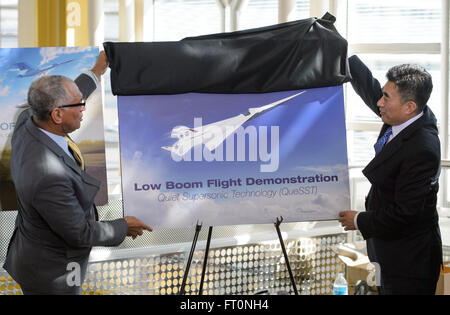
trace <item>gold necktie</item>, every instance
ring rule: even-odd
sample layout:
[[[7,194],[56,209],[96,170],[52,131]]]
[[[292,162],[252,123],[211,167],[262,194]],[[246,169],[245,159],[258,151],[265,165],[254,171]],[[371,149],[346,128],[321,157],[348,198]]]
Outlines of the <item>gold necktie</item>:
[[[83,171],[85,168],[84,161],[83,157],[79,148],[69,137],[65,136],[65,138],[68,143],[68,145],[72,152],[74,157],[80,166]]]

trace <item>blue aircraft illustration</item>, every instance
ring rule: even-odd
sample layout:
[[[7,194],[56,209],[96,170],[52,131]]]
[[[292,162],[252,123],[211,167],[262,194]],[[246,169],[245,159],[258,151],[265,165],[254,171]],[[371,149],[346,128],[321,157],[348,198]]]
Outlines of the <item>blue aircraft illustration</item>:
[[[54,63],[47,67],[39,69],[34,68],[24,62],[19,62],[12,65],[18,68],[15,68],[9,70],[11,71],[17,71],[18,73],[17,78],[21,78],[44,75],[49,71],[54,68],[58,66],[66,64],[71,62],[75,59],[72,59],[58,63]]]

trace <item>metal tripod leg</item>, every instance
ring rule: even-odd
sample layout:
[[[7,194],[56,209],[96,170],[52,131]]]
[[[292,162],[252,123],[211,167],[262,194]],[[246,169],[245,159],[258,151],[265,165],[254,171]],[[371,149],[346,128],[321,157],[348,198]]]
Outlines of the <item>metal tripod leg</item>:
[[[190,268],[190,267],[198,238],[198,236],[202,226],[201,224],[199,225],[197,221],[196,228],[196,229],[194,237],[186,267],[184,274],[183,279],[179,293],[179,295],[184,295],[185,293],[185,287]]]
[[[280,242],[281,247],[285,258],[285,260],[289,274],[291,282],[295,295],[298,295],[298,291],[295,282],[290,265],[289,259],[286,251],[284,243],[279,226],[283,220],[283,218],[281,215],[281,219],[280,221],[277,217],[275,225]]]

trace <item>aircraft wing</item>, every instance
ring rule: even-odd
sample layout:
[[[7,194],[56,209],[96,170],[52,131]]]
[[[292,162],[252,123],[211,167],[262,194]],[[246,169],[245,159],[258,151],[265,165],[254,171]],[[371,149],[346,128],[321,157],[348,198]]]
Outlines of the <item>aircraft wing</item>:
[[[63,62],[52,64],[55,66],[57,66],[69,63],[75,60],[76,59],[68,59],[70,60],[62,61]]]
[[[269,110],[273,109],[278,106],[306,92],[307,91],[302,91],[293,95],[280,100],[264,106],[253,108],[249,108],[249,112],[252,117],[258,114],[260,114]]]
[[[182,156],[188,152],[193,147],[190,142],[190,140],[186,139],[188,140],[179,140],[171,146],[162,146],[161,148],[168,151],[176,154],[181,157]]]
[[[45,68],[39,69],[34,68],[32,67],[28,64],[24,62],[19,62],[12,65],[18,67],[10,70],[13,71],[18,71],[18,77],[20,78],[36,76],[40,76],[47,75],[50,70],[58,66],[69,63],[75,60],[76,59],[71,59],[59,63],[55,63]]]
[[[203,144],[211,151],[217,148],[222,143],[241,126],[248,121],[292,99],[297,96],[307,92],[305,91],[300,92],[270,104],[254,108],[249,108],[247,113],[238,115],[224,120],[205,125],[195,128],[191,128],[184,126],[178,126],[173,128],[171,134],[171,138],[178,138],[178,141],[171,146],[162,146],[162,148],[183,157],[189,150],[197,145]]]
[[[206,141],[203,142],[207,148],[211,151],[218,147],[226,138],[237,130],[242,125],[250,120],[255,118],[261,114],[274,108],[306,92],[307,91],[303,91],[298,93],[280,100],[267,105],[255,108],[249,108],[248,113],[236,116],[214,123],[203,126],[203,133],[207,136]]]
[[[218,147],[227,137],[236,131],[248,118],[242,114],[237,116],[217,122],[195,128],[191,128],[183,126],[173,128],[171,134],[171,138],[178,138],[178,141],[171,146],[163,146],[162,149],[164,149],[177,154],[177,155],[182,156],[188,152],[189,150],[197,145],[203,144],[211,151]]]
[[[248,121],[248,117],[242,114],[217,122],[203,126],[202,125],[203,135],[203,144],[211,151],[217,148],[226,138],[232,134],[241,126],[247,121]]]
[[[202,135],[200,134],[198,130],[184,126],[178,126],[173,128],[171,134],[171,138],[178,138],[178,141],[171,146],[162,146],[162,149],[164,149],[174,153],[178,155],[178,156],[182,156],[188,152],[192,147],[196,145],[196,142],[201,143],[201,139]]]
[[[18,67],[18,70],[33,70],[33,68],[26,63],[24,62],[20,62],[18,63],[14,63],[13,65]],[[15,68],[14,70],[16,70]]]

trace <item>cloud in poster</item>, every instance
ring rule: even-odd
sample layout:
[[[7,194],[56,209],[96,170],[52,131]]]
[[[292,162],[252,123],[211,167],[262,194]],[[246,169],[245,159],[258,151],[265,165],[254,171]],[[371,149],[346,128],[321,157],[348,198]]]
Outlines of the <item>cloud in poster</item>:
[[[9,85],[5,85],[7,86],[0,87],[0,96],[1,96],[5,97],[9,95],[10,90],[10,86]]]
[[[82,53],[87,51],[91,51],[92,47],[53,47],[49,48],[44,48],[40,49],[40,54],[42,57],[42,59],[39,65],[40,66],[44,65],[50,62],[55,59],[59,58],[62,55],[69,54]],[[91,56],[84,56],[85,58]]]
[[[348,166],[343,164],[336,164],[338,165],[331,166],[327,165],[321,166],[299,166],[293,169],[296,171],[301,171],[320,172],[334,171],[337,172],[345,172],[348,170]]]

